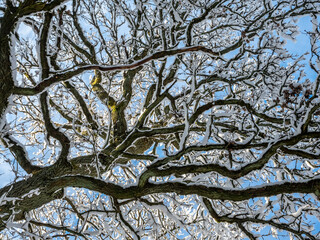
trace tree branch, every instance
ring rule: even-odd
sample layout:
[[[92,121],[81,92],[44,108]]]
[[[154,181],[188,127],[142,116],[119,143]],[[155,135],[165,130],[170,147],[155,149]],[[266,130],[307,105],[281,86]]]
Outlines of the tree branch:
[[[142,59],[130,64],[121,65],[105,66],[95,65],[79,66],[72,69],[59,72],[45,79],[40,83],[36,86],[31,88],[15,87],[12,92],[13,94],[24,95],[26,96],[31,95],[35,95],[40,93],[49,87],[59,82],[68,80],[75,76],[80,74],[85,71],[94,70],[98,70],[104,72],[114,71],[119,70],[127,70],[136,68],[152,60],[155,60],[171,56],[178,54],[192,52],[204,52],[214,56],[219,56],[219,54],[205,47],[201,46],[192,46],[194,47],[180,48],[181,49],[168,50],[157,52],[148,57]]]
[[[241,218],[237,217],[228,217],[227,215],[221,216],[215,211],[212,205],[209,200],[210,199],[204,198],[203,197],[203,202],[208,210],[211,216],[218,222],[236,223],[238,224],[240,229],[244,231],[247,236],[251,239],[256,239],[253,235],[249,235],[252,234],[246,230],[243,226],[244,223],[246,223],[250,222],[265,225],[265,224],[270,225],[279,229],[287,231],[299,236],[303,238],[303,234],[307,235],[310,239],[316,240],[316,238],[314,237],[309,233],[305,231],[301,230],[296,230],[292,228],[287,224],[283,223],[277,223],[271,220],[266,220],[255,218],[245,217]],[[242,228],[240,226],[241,224]]]
[[[11,136],[10,137],[7,133],[2,139],[5,144],[10,150],[21,167],[29,174],[34,173],[42,169],[42,168],[38,166],[32,165],[27,156],[27,154],[25,150],[19,142]]]

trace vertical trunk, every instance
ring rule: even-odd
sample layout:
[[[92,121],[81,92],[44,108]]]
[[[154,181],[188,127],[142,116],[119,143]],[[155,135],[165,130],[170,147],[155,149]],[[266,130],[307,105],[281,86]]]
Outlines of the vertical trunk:
[[[0,132],[3,126],[1,123],[3,120],[6,110],[8,106],[8,101],[12,91],[14,84],[12,73],[10,57],[11,51],[11,47],[10,40],[12,32],[15,22],[15,16],[7,10],[4,16],[3,15],[0,31],[0,89]]]

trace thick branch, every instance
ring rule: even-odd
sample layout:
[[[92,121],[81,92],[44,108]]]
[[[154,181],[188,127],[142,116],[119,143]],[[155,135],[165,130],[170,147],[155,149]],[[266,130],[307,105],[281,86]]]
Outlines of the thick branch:
[[[120,70],[127,70],[136,68],[152,60],[155,60],[171,56],[178,54],[192,52],[204,52],[214,56],[219,56],[219,53],[213,52],[212,50],[202,46],[192,46],[194,47],[180,48],[181,49],[168,50],[157,52],[148,57],[142,59],[130,64],[120,65],[106,66],[94,65],[78,66],[73,69],[60,72],[53,75],[44,80],[36,86],[31,88],[14,87],[13,94],[24,95],[35,95],[40,93],[46,89],[54,84],[59,82],[68,80],[75,76],[80,74],[85,71],[94,70],[99,70],[105,72]]]
[[[189,152],[194,151],[224,150],[228,149],[228,143],[224,144],[216,144],[201,146],[190,146],[174,155],[167,157],[155,162],[149,166],[145,172],[140,176],[139,186],[143,186],[147,182],[150,177],[161,176],[167,176],[171,174],[205,173],[214,171],[222,175],[230,178],[235,179],[242,177],[255,170],[263,168],[264,166],[280,147],[287,145],[293,145],[304,139],[320,137],[320,133],[316,132],[311,132],[298,135],[288,139],[281,140],[275,143],[267,149],[257,161],[248,164],[236,170],[230,169],[224,166],[218,164],[196,165],[195,164],[186,166],[172,166],[165,169],[158,169],[158,167],[163,166],[171,161],[180,159],[183,155]],[[255,148],[259,148],[268,146],[268,143],[263,143],[259,144],[236,144],[232,145],[232,150]]]
[[[41,167],[36,166],[32,165],[27,156],[27,154],[25,150],[19,142],[11,136],[7,135],[6,134],[3,138],[5,144],[10,150],[21,167],[29,174],[34,173],[42,169]]]

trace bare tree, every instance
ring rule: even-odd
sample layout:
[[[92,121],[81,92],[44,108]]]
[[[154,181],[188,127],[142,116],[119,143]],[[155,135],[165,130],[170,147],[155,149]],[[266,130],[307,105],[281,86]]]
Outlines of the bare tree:
[[[269,239],[271,235],[279,239],[319,239],[320,200],[320,100],[319,91],[320,75],[319,20],[320,0],[273,0],[96,0],[3,0],[0,4],[1,17],[0,40],[0,115],[1,159],[11,165],[14,179],[0,190],[0,239],[7,239],[82,239]],[[298,44],[300,51],[287,50],[301,34],[308,37],[308,42]],[[306,31],[300,32],[303,22],[307,24]]]

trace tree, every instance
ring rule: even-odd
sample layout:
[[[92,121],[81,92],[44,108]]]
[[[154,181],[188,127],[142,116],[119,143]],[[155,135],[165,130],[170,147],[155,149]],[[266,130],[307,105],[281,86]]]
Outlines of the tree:
[[[320,145],[320,74],[319,21],[320,1],[314,0],[279,1],[263,0],[170,0],[115,0],[50,0],[7,0],[1,2],[0,63],[1,158],[11,165],[14,179],[0,190],[0,235],[2,239],[68,239],[74,235],[77,239],[182,239],[268,239],[272,236],[284,239],[319,239],[320,199],[319,157]],[[304,43],[303,55],[287,49],[302,34],[308,37],[310,43]],[[300,19],[313,27],[302,33]]]

